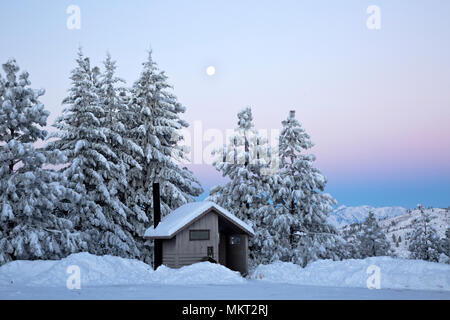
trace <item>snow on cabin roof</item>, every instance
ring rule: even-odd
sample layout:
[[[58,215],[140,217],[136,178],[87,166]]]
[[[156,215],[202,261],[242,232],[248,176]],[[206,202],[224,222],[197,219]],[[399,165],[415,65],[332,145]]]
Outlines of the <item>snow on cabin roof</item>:
[[[228,219],[247,233],[253,236],[254,234],[253,228],[222,207],[210,201],[203,201],[201,202],[192,202],[181,206],[165,216],[157,226],[155,230],[153,226],[147,229],[144,235],[145,238],[171,238],[179,231],[198,217],[207,211],[213,208],[221,215]]]

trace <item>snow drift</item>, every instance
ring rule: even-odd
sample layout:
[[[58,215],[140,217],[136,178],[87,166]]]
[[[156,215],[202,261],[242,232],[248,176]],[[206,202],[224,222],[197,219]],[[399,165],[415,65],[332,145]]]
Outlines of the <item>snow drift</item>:
[[[260,282],[284,283],[297,285],[339,287],[355,287],[366,288],[366,281],[369,276],[366,271],[370,265],[375,265],[381,268],[381,289],[444,290],[450,291],[450,265],[414,260],[396,259],[389,257],[374,257],[361,260],[354,259],[341,261],[322,260],[314,262],[304,268],[291,263],[278,262],[268,265],[260,265],[251,273],[248,279],[242,278],[238,272],[232,271],[221,265],[204,262],[198,263],[178,269],[171,269],[162,265],[155,271],[148,265],[140,261],[112,256],[97,256],[86,253],[78,253],[59,260],[13,261],[0,267],[0,288],[21,287],[53,287],[66,288],[66,282],[69,276],[67,272],[68,267],[74,265],[79,266],[81,273],[81,287],[131,286],[148,286],[175,285],[179,286],[194,285],[243,285]]]
[[[450,290],[450,265],[416,260],[397,259],[389,257],[372,257],[364,259],[352,259],[340,261],[325,260],[321,260],[311,263],[305,269],[292,263],[279,262],[268,265],[260,265],[251,273],[250,278],[263,281],[303,285],[346,287],[367,287],[366,281],[371,274],[366,273],[367,268],[371,265],[375,265],[380,268],[381,282],[381,289],[403,289],[426,290]]]
[[[81,286],[133,285],[164,284],[192,285],[199,284],[237,284],[245,281],[238,272],[232,271],[223,266],[207,262],[203,262],[177,269],[171,269],[162,265],[155,271],[148,265],[138,260],[128,259],[108,255],[102,256],[97,256],[86,253],[77,253],[60,260],[13,261],[0,267],[0,286],[15,285],[50,287],[66,286],[66,282],[70,274],[66,273],[68,267],[74,265],[80,267],[81,281]]]
[[[246,280],[241,277],[240,273],[231,270],[221,265],[207,262],[202,262],[183,267],[179,269],[172,269],[165,266],[159,267],[153,275],[152,280],[157,283],[165,284],[178,285],[205,284],[223,285],[226,284],[240,284],[245,282]]]

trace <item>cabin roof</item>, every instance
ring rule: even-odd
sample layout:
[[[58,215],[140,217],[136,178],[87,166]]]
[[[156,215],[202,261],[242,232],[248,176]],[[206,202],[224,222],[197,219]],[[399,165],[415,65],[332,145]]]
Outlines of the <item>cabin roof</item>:
[[[205,213],[213,209],[219,214],[238,227],[252,237],[254,234],[253,228],[222,207],[210,201],[202,201],[200,202],[192,202],[181,206],[162,218],[161,222],[157,225],[156,230],[153,226],[147,229],[144,235],[145,238],[156,239],[154,238],[170,239],[177,233],[193,222]]]

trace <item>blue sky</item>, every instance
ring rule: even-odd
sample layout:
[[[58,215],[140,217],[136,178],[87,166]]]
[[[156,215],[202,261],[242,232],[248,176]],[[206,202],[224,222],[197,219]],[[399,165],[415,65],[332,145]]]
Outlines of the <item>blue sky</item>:
[[[264,129],[278,128],[291,109],[296,109],[297,116],[316,144],[312,151],[317,155],[317,165],[329,179],[327,190],[343,205],[398,205],[412,207],[419,203],[436,206],[450,206],[450,18],[450,1],[355,1],[129,1],[31,1],[17,0],[0,2],[1,63],[14,56],[22,68],[30,72],[33,87],[45,87],[47,92],[42,100],[51,112],[50,125],[62,109],[61,103],[70,84],[69,76],[79,44],[95,64],[100,64],[108,50],[117,61],[119,74],[130,84],[136,79],[149,48],[153,49],[155,60],[168,75],[176,95],[187,108],[185,119],[191,123],[201,119],[204,128],[223,130],[236,127],[236,112],[248,105],[252,105],[256,127]],[[206,189],[222,181],[211,165],[191,165]],[[66,27],[67,7],[73,4],[81,9],[81,30],[70,30]],[[369,30],[366,26],[368,5],[378,5],[381,10],[381,30]],[[218,72],[212,77],[206,76],[205,68],[213,64]]]

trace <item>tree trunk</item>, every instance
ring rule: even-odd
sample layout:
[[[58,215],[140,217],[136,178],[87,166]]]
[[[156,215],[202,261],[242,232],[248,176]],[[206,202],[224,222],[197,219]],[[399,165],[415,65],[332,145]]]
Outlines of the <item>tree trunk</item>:
[[[12,175],[14,168],[14,160],[11,160],[11,162],[9,166],[10,175],[11,173]],[[12,140],[13,138],[14,140],[14,133],[15,133],[14,129],[10,129],[11,134],[11,138],[8,142]]]
[[[289,240],[291,247],[292,248],[293,248],[294,242],[294,229],[291,223],[290,230]],[[293,221],[294,219],[295,210],[294,203],[294,199],[291,200],[290,210],[290,214],[292,218]]]

